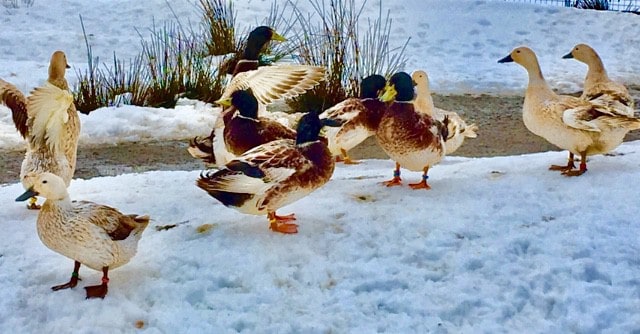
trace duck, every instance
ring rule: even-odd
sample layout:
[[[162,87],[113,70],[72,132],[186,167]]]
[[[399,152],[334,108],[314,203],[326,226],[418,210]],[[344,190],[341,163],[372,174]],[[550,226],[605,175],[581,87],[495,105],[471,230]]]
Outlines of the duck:
[[[380,75],[375,74],[366,77],[361,81],[359,97],[354,97],[348,98],[321,113],[320,118],[338,120],[342,122],[341,127],[333,127],[327,128],[325,134],[328,140],[328,145],[329,149],[336,158],[336,162],[342,162],[345,164],[358,164],[359,162],[348,157],[348,151],[358,145],[370,136],[375,135],[378,126],[383,113],[386,108],[386,104],[377,98],[382,92],[386,84],[386,79]]]
[[[448,117],[448,136],[445,142],[446,154],[449,155],[456,151],[463,143],[466,138],[476,138],[478,129],[477,125],[473,124],[467,124],[465,120],[456,112],[450,111],[435,107],[431,95],[428,76],[426,72],[422,70],[417,70],[412,73],[412,79],[414,83],[416,96],[414,100],[414,108],[419,112],[426,113],[443,123],[445,117]]]
[[[21,166],[20,179],[25,189],[29,189],[31,185],[24,177],[30,172],[50,172],[62,177],[68,187],[75,171],[77,155],[77,149],[80,130],[80,121],[65,75],[66,69],[70,68],[65,53],[61,51],[55,51],[51,57],[48,72],[48,78],[44,85],[37,87],[26,98],[16,86],[0,79],[0,101],[11,109],[15,127],[27,142],[27,149]],[[28,209],[40,209],[35,197],[29,200]]]
[[[288,234],[298,233],[298,225],[292,222],[296,220],[295,214],[281,216],[275,213],[278,209],[305,197],[328,182],[334,172],[335,162],[325,141],[321,140],[320,132],[323,126],[340,126],[339,122],[328,119],[320,120],[317,111],[312,110],[302,116],[297,126],[296,140],[280,139],[260,145],[246,152],[216,171],[203,172],[195,184],[227,207],[233,208],[245,214],[266,215],[269,222],[269,227],[272,231]]]
[[[412,171],[422,171],[422,181],[408,185],[413,189],[431,189],[427,181],[429,169],[442,160],[446,153],[445,142],[448,135],[448,117],[444,118],[442,123],[428,114],[419,112],[414,108],[414,87],[412,78],[405,72],[397,72],[387,82],[384,93],[379,97],[382,102],[391,102],[382,117],[376,133],[377,142],[383,150],[396,164],[392,179],[382,183],[388,187],[401,185],[400,168],[403,167]]]
[[[283,42],[287,40],[272,28],[267,26],[259,26],[251,31],[248,36],[245,46],[238,58],[234,57],[227,63],[222,64],[221,68],[227,68],[227,74],[234,76],[242,72],[256,70],[259,66],[259,61],[261,53],[266,47],[271,40]],[[190,140],[187,150],[192,157],[200,159],[209,167],[214,167],[218,165],[222,165],[233,156],[225,150],[223,141],[218,141],[215,145],[215,150],[213,141],[217,134],[219,139],[222,135],[224,124],[224,108],[215,119],[214,127],[208,136],[196,136]],[[218,152],[216,162],[216,155],[214,151]],[[229,96],[233,92],[228,92]]]
[[[575,59],[587,65],[588,69],[584,82],[583,92],[581,98],[607,109],[616,114],[630,117],[634,117],[634,101],[627,88],[622,84],[611,80],[608,75],[601,58],[595,50],[590,46],[586,44],[577,44],[571,51],[562,57],[564,59]]]
[[[238,112],[230,116],[227,113],[223,134],[226,150],[235,156],[239,156],[250,149],[265,143],[280,139],[289,139],[294,140],[297,132],[278,122],[265,117],[258,117],[258,102],[252,93],[250,89],[235,91],[230,98],[218,102],[225,107],[234,107]]]
[[[227,69],[227,74],[234,76],[239,73],[257,69],[260,65],[260,58],[263,51],[270,41],[275,41],[284,42],[288,40],[285,37],[275,31],[272,27],[266,26],[259,26],[252,30],[247,37],[246,44],[239,57],[235,57],[229,61],[229,63],[224,65]]]
[[[149,216],[132,214],[126,215],[114,208],[108,206],[87,201],[71,201],[67,190],[67,186],[62,178],[52,173],[47,172],[41,173],[29,172],[25,177],[32,186],[15,200],[22,201],[38,195],[46,198],[37,218],[37,232],[40,239],[45,246],[57,253],[74,260],[74,268],[69,282],[59,285],[53,286],[52,290],[56,291],[75,287],[80,279],[79,270],[82,265],[103,273],[101,284],[85,287],[86,293],[86,298],[104,298],[108,292],[109,270],[115,269],[127,263],[136,253],[138,243],[150,220]]]
[[[265,66],[258,66],[259,52],[268,41],[260,34],[250,34],[248,40],[243,57],[237,64],[232,78],[225,88],[220,98],[216,103],[229,99],[235,91],[250,89],[259,103],[259,116],[270,117],[275,120],[279,120],[281,116],[274,117],[266,110],[266,106],[278,100],[296,97],[315,87],[320,81],[324,80],[325,72],[324,67],[306,65],[288,64]],[[221,136],[224,131],[224,117],[228,110],[224,110],[216,119],[212,131],[208,137],[201,136],[193,138],[190,142],[188,150],[193,157],[200,158],[210,167],[221,166],[227,163],[234,156],[227,151]],[[280,36],[279,40],[285,39],[274,32],[271,38],[275,35]],[[247,55],[247,50],[251,50]]]
[[[527,129],[536,135],[541,137],[561,149],[569,151],[569,155],[567,165],[552,165],[548,169],[558,171],[567,176],[578,176],[584,174],[587,170],[587,156],[606,153],[614,149],[621,144],[625,135],[630,131],[640,128],[640,120],[633,117],[618,115],[602,111],[599,107],[586,100],[573,96],[556,94],[550,87],[544,78],[535,52],[527,46],[521,46],[512,50],[510,54],[497,61],[501,63],[515,62],[523,67],[528,73],[529,78],[523,105],[523,121]],[[581,159],[580,165],[577,170],[574,161],[574,155],[580,155]]]

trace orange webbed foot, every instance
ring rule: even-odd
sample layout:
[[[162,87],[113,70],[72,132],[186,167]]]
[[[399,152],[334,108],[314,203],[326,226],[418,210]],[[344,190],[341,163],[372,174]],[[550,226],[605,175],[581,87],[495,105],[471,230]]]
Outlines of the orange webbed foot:
[[[427,182],[424,180],[420,181],[422,182],[409,184],[410,187],[415,190],[420,189],[424,189],[428,190],[431,189],[431,188]]]
[[[294,213],[292,213],[288,215],[281,216],[274,213],[270,218],[270,219],[274,219],[279,222],[284,222],[293,221],[297,220]]]
[[[575,165],[573,164],[570,164],[566,165],[551,165],[549,168],[549,170],[556,171],[566,172],[571,170],[575,168]]]
[[[268,217],[270,224],[269,228],[273,231],[288,234],[293,234],[298,233],[298,228],[297,230],[298,225],[290,222],[296,220],[295,214],[291,214],[282,216],[277,215],[275,212],[269,212]]]
[[[37,204],[37,198],[35,197],[31,197],[27,205],[27,209],[32,210],[40,210],[41,208],[41,206]]]
[[[562,172],[562,174],[568,177],[579,176],[585,173],[586,171],[586,169],[581,169],[577,170],[573,169],[574,170],[567,170]]]
[[[293,223],[287,223],[279,221],[274,221],[270,223],[270,227],[269,227],[272,231],[287,234],[294,234],[298,233],[298,225]]]
[[[402,179],[399,177],[394,177],[393,179],[385,181],[384,181],[381,183],[387,187],[398,186],[402,185]]]
[[[346,156],[343,160],[343,163],[347,165],[355,165],[360,164],[360,161],[356,160],[352,160],[350,157]]]

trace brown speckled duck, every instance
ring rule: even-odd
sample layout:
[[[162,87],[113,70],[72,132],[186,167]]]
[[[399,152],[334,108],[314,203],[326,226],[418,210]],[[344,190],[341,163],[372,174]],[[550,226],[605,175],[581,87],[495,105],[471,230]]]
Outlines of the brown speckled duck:
[[[575,59],[587,65],[588,71],[585,78],[583,91],[581,98],[591,102],[592,104],[600,106],[609,110],[613,113],[624,116],[634,117],[634,101],[626,87],[619,83],[614,81],[609,78],[601,58],[593,48],[586,44],[578,44],[567,54],[562,57],[565,59]]]
[[[138,241],[149,222],[149,216],[125,215],[111,207],[86,201],[71,201],[67,192],[66,185],[60,177],[51,173],[44,173],[38,174],[31,172],[24,176],[31,186],[24,194],[18,197],[16,201],[23,201],[33,196],[40,195],[46,198],[39,213],[37,221],[37,232],[42,242],[50,249],[75,261],[74,268],[69,282],[64,284],[51,287],[54,291],[75,287],[79,279],[78,273],[81,264],[98,271],[103,271],[102,283],[98,285],[85,287],[87,298],[104,298],[108,290],[108,271],[126,264],[136,254]]]
[[[276,215],[276,210],[302,198],[325,184],[333,174],[335,162],[324,141],[320,139],[319,132],[324,125],[335,126],[340,125],[332,120],[319,120],[317,112],[312,111],[301,117],[297,129],[297,136],[295,140],[287,139],[276,140],[256,147],[228,163],[221,170],[203,173],[197,181],[197,185],[226,206],[247,214],[260,215],[267,215],[272,231],[284,233],[297,233],[297,224],[290,223],[296,219],[293,214],[282,216]]]
[[[513,49],[510,54],[498,61],[500,63],[515,62],[527,70],[529,79],[523,105],[523,121],[528,130],[560,148],[569,151],[568,165],[552,165],[549,170],[557,170],[568,176],[579,176],[587,171],[587,156],[609,152],[621,144],[625,135],[628,131],[640,128],[640,120],[632,117],[618,115],[604,110],[586,100],[572,96],[556,94],[548,85],[542,74],[536,55],[530,48],[524,46]],[[581,155],[581,161],[579,169],[575,170],[574,159],[574,154]]]
[[[61,51],[55,51],[51,57],[48,80],[43,86],[35,88],[27,99],[14,85],[0,79],[0,101],[11,109],[15,126],[28,143],[26,154],[21,167],[20,178],[25,189],[29,189],[31,185],[24,177],[30,172],[51,172],[61,177],[68,186],[74,174],[76,163],[77,147],[80,129],[80,121],[65,76],[66,69],[69,68],[65,54]],[[35,197],[30,199],[28,208],[39,209]]]
[[[285,41],[286,39],[275,31],[272,27],[260,26],[250,32],[247,38],[247,42],[243,51],[239,59],[232,59],[230,63],[223,65],[229,67],[228,74],[234,76],[243,72],[257,70],[259,66],[259,58],[262,51],[271,40],[280,41]],[[220,114],[216,119],[214,126],[211,132],[208,136],[197,136],[190,140],[188,151],[194,158],[198,158],[204,161],[207,165],[212,166],[223,165],[231,156],[224,149],[224,143],[220,138],[224,129],[224,124],[225,110],[222,110]],[[218,138],[215,149],[213,141],[216,137]],[[218,157],[213,153],[218,151]]]
[[[247,45],[242,58],[236,66],[233,77],[226,87],[220,99],[223,101],[230,98],[234,91],[251,89],[252,93],[259,103],[259,115],[265,117],[271,117],[270,113],[266,113],[266,105],[278,100],[295,97],[316,86],[320,81],[324,80],[325,71],[323,67],[289,64],[257,67],[259,55],[264,46],[271,40],[285,40],[269,27],[257,27],[249,36]],[[211,133],[208,137],[195,137],[190,143],[189,151],[192,156],[202,159],[209,165],[216,166],[222,166],[234,156],[228,152],[221,137],[224,130],[224,111],[218,118]]]
[[[347,99],[324,111],[320,116],[321,119],[332,119],[341,121],[343,126],[327,128],[326,132],[329,148],[333,155],[337,157],[337,161],[342,161],[346,164],[357,164],[358,162],[353,160],[349,157],[347,152],[369,137],[375,134],[381,119],[382,115],[386,109],[385,103],[379,100],[378,97],[384,89],[387,80],[382,76],[378,75],[372,75],[363,79],[360,86],[360,96]]]
[[[414,94],[414,87],[412,78],[406,72],[400,72],[393,75],[388,82],[384,94],[379,98],[386,102],[393,101],[383,115],[376,133],[376,137],[379,145],[396,164],[393,178],[383,183],[387,186],[401,185],[400,167],[415,171],[423,171],[422,180],[417,183],[410,184],[411,189],[431,189],[427,182],[429,168],[441,161],[445,154],[445,141],[447,137],[447,124],[448,120],[445,116],[443,123],[424,113],[416,112],[413,104]]]
[[[296,139],[296,132],[276,121],[263,117],[258,117],[258,102],[250,90],[240,90],[233,93],[230,98],[220,101],[220,104],[226,107],[233,107],[238,111],[231,116],[228,116],[224,126],[223,137],[227,151],[236,156],[241,155],[250,149],[269,142],[280,139]]]

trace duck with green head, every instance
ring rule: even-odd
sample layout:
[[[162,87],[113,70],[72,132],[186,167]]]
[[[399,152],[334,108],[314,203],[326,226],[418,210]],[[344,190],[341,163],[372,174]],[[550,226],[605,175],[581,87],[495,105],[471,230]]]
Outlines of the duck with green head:
[[[282,216],[276,214],[276,210],[302,198],[324,185],[332,176],[335,165],[333,157],[319,134],[322,126],[340,126],[339,122],[332,120],[320,120],[317,112],[311,111],[300,119],[295,140],[287,139],[276,140],[253,148],[227,164],[219,170],[203,173],[197,181],[198,186],[226,206],[234,208],[243,213],[257,215],[267,215],[271,230],[283,233],[297,233],[297,224],[290,223],[296,219],[293,214]]]
[[[342,126],[334,128],[327,128],[326,133],[330,149],[333,155],[337,157],[337,161],[342,161],[346,164],[357,164],[358,161],[353,160],[349,157],[347,152],[369,137],[375,134],[381,119],[382,115],[386,109],[386,104],[378,99],[378,95],[383,91],[387,80],[382,75],[370,75],[362,80],[360,87],[360,96],[349,98],[324,111],[320,116],[321,119],[327,118],[342,121]]]
[[[383,182],[387,187],[401,185],[400,167],[415,171],[423,171],[422,180],[417,183],[409,184],[412,189],[431,189],[427,181],[429,168],[440,162],[445,154],[445,141],[447,137],[447,128],[448,118],[444,118],[443,122],[436,120],[428,114],[420,113],[415,110],[413,102],[414,98],[414,85],[411,76],[404,72],[398,72],[391,77],[387,83],[384,93],[380,97],[381,101],[390,103],[382,117],[376,133],[377,142],[389,157],[396,162],[393,179]]]

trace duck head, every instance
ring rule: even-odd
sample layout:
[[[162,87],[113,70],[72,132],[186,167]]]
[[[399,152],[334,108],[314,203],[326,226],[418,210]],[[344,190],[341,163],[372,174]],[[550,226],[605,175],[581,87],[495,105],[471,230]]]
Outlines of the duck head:
[[[384,92],[379,98],[382,102],[389,102],[394,100],[400,102],[408,102],[414,100],[414,86],[412,78],[405,72],[398,72],[392,76],[386,84]]]
[[[498,63],[516,62],[526,68],[531,68],[534,62],[537,67],[537,58],[533,50],[525,46],[521,46],[514,49],[510,52],[510,54],[499,60],[498,59]]]
[[[598,58],[597,54],[593,48],[586,44],[578,44],[567,54],[562,57],[564,59],[575,59],[579,61],[587,64],[591,63],[593,59]]]
[[[286,41],[286,38],[277,33],[273,28],[266,26],[260,26],[251,31],[247,39],[247,43],[243,55],[243,59],[252,60],[258,60],[260,53],[268,42],[272,40],[279,41]]]
[[[24,177],[32,186],[15,200],[18,201],[24,201],[30,198],[38,195],[53,200],[60,200],[65,199],[68,195],[63,179],[56,175],[51,173],[38,173],[30,172]]]
[[[386,83],[386,79],[380,75],[375,74],[366,77],[361,81],[360,90],[360,98],[377,98],[381,94],[385,87]]]
[[[301,144],[318,140],[321,129],[325,126],[337,127],[342,125],[342,122],[337,120],[325,119],[319,119],[319,112],[315,110],[311,110],[301,117],[299,121],[296,129],[297,133],[296,138],[296,144]]]
[[[51,57],[50,63],[48,71],[50,81],[60,79],[65,77],[66,68],[67,69],[71,68],[70,67],[67,62],[66,54],[62,51],[55,51]]]
[[[429,90],[429,81],[428,76],[426,72],[422,70],[417,70],[412,73],[412,79],[415,86],[419,89],[424,89]]]

